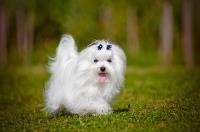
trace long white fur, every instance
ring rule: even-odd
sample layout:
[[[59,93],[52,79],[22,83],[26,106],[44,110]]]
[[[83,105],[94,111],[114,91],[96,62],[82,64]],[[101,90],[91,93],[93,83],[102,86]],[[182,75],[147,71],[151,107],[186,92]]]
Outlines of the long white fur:
[[[124,81],[124,74],[126,66],[126,57],[122,49],[116,45],[107,41],[101,40],[95,41],[93,45],[90,46],[78,53],[73,37],[69,35],[64,35],[61,40],[57,49],[55,58],[51,61],[49,69],[50,69],[51,77],[48,81],[45,94],[46,108],[50,113],[56,112],[63,105],[68,112],[73,113],[81,115],[88,114],[107,114],[112,113],[111,103],[114,97],[119,94],[119,93]],[[108,74],[108,78],[106,80],[103,84],[98,82],[98,75],[101,65],[105,67]],[[106,46],[109,44],[113,45],[111,49],[107,51]],[[104,47],[99,51],[97,47],[100,43]],[[94,63],[94,59],[98,59],[100,61],[98,63]],[[112,59],[112,61],[110,64],[107,60]]]

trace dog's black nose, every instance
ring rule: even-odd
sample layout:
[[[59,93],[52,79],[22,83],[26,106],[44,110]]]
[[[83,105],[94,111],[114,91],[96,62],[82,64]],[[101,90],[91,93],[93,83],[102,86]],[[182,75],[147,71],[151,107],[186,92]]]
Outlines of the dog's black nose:
[[[107,69],[103,66],[99,68],[101,69],[100,70],[103,72]]]

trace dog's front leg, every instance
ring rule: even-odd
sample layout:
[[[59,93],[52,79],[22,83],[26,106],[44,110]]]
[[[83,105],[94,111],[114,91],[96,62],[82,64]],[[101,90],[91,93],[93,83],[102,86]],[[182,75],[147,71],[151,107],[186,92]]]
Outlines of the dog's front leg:
[[[112,109],[110,105],[111,104],[109,104],[105,101],[102,99],[96,99],[98,100],[94,100],[96,101],[89,103],[92,104],[89,108],[91,109],[92,112],[93,110],[92,114],[97,115],[104,115],[112,113]]]

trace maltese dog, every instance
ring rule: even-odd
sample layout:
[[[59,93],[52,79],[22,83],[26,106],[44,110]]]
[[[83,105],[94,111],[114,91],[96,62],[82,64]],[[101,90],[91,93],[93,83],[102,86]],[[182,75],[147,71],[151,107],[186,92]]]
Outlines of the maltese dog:
[[[102,40],[97,40],[93,42],[86,48],[79,53],[77,50],[73,37],[69,35],[64,35],[61,40],[57,49],[56,56],[52,60],[49,67],[51,75],[51,77],[48,82],[45,93],[46,105],[46,110],[55,115],[59,108],[63,106],[66,110],[66,112],[77,114],[79,115],[92,114],[96,115],[101,114],[107,114],[112,113],[111,102],[119,93],[124,81],[124,76],[126,65],[126,57],[122,49],[116,45],[108,41]]]

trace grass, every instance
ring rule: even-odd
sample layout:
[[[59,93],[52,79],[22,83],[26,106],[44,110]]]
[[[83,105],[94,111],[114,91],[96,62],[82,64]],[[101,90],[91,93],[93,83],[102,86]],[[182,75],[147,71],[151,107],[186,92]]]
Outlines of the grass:
[[[41,65],[29,68],[20,68],[8,69],[0,72],[0,86],[1,90],[0,97],[0,131],[19,131],[26,130],[31,131],[35,130],[42,131],[46,130],[57,131],[68,131],[66,130],[75,131],[122,131],[120,130],[127,131],[200,131],[200,71],[198,70],[188,71],[183,68],[175,68],[165,69],[158,67],[144,68],[128,67],[126,77],[125,85],[121,93],[114,103],[113,107],[115,111],[114,114],[102,116],[91,116],[65,115],[61,113],[55,118],[50,118],[50,116],[42,110],[44,106],[43,98],[45,81],[48,79],[49,75]]]

